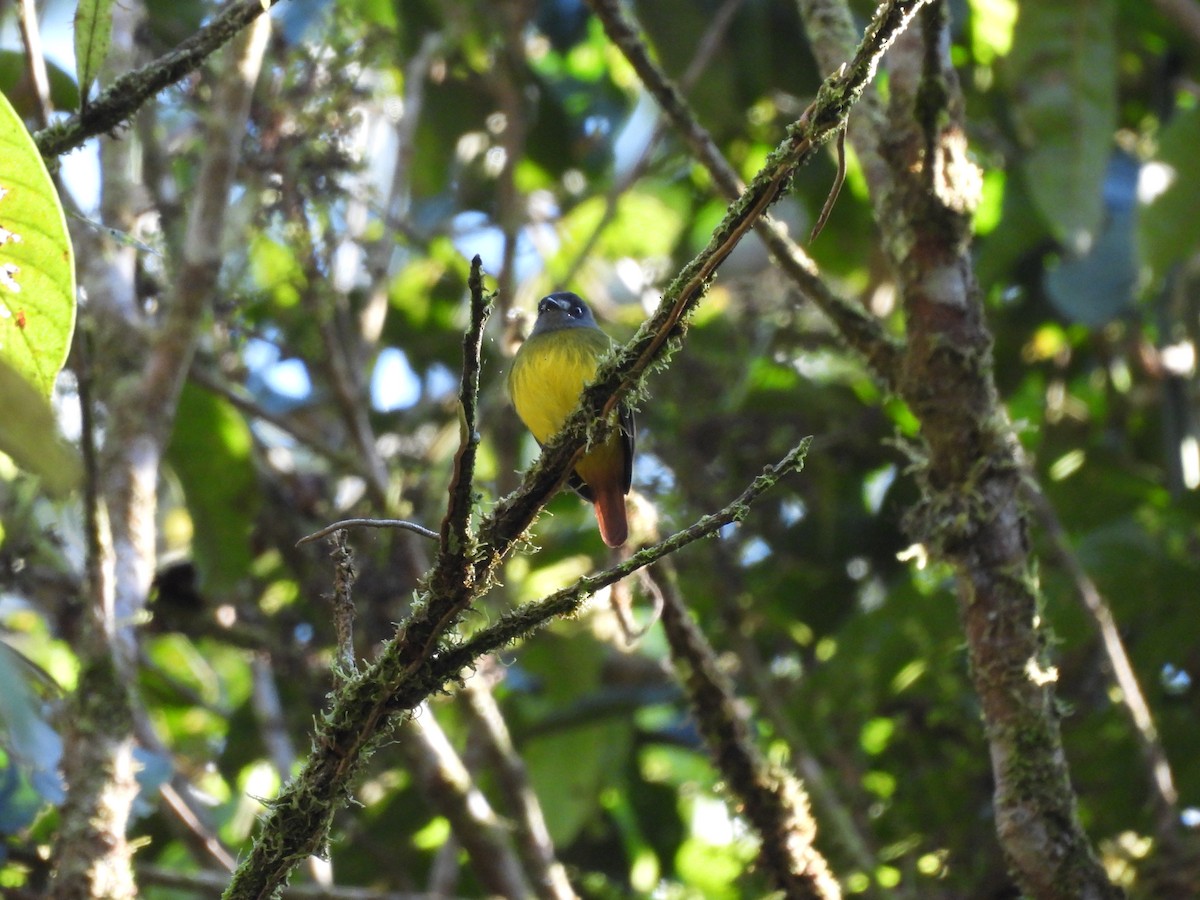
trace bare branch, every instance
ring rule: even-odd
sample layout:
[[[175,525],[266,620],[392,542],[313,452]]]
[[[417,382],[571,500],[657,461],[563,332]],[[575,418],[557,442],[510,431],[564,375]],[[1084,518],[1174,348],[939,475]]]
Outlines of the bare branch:
[[[511,828],[492,808],[428,706],[424,705],[402,725],[400,747],[421,788],[437,811],[448,818],[458,843],[467,851],[472,869],[489,894],[500,897],[529,898],[534,894],[513,844]]]
[[[1053,556],[1072,580],[1077,598],[1090,617],[1099,636],[1124,708],[1130,717],[1146,767],[1157,830],[1165,840],[1178,829],[1178,793],[1168,758],[1147,700],[1127,652],[1111,608],[1071,547],[1054,506],[1030,477],[1025,480],[1027,497],[1049,539]]]
[[[319,540],[337,531],[355,527],[392,528],[410,531],[432,540],[438,540],[438,533],[418,524],[404,520],[392,519],[352,518],[335,522],[298,540],[297,546]]]
[[[18,18],[28,71],[37,102],[36,112],[40,126],[44,128],[48,124],[51,110],[50,89],[47,69],[43,52],[36,6],[33,0],[19,0],[18,9]]]

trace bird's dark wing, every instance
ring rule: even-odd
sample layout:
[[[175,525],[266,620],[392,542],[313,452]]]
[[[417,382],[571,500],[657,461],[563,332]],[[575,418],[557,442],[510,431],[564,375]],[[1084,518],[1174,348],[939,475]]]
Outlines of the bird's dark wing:
[[[623,493],[628,494],[631,488],[633,462],[636,443],[636,424],[633,410],[626,406],[622,405],[620,415],[620,422],[623,446],[626,454],[623,481]]]
[[[623,448],[625,452],[623,480],[623,493],[628,494],[631,488],[633,460],[636,443],[636,425],[633,411],[627,407],[623,405],[619,415],[619,419]],[[594,503],[593,493],[587,485],[573,470],[567,480],[567,485],[585,499]]]

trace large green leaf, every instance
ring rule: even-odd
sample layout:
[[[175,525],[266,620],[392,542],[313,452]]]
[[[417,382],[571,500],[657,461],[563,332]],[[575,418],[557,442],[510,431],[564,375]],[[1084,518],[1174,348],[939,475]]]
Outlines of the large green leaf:
[[[1031,194],[1055,237],[1072,250],[1083,251],[1099,228],[1102,214],[1102,186],[1111,149],[1116,120],[1117,57],[1113,25],[1115,8],[1112,0],[1067,0],[1055,3],[1022,3],[1007,71],[1014,100],[1013,117],[1026,152],[1022,163]]]
[[[1142,261],[1151,268],[1154,276],[1153,283],[1158,285],[1170,266],[1195,252],[1200,243],[1200,179],[1200,168],[1197,164],[1196,148],[1200,145],[1200,109],[1193,108],[1181,112],[1163,129],[1156,158],[1148,164],[1151,175],[1158,180],[1163,190],[1149,204],[1138,208],[1137,225],[1137,242]]]
[[[106,57],[111,43],[112,15],[111,11],[113,0],[79,0],[75,18],[74,41],[77,75],[82,105],[86,105],[88,92]]]
[[[32,119],[40,103],[27,77],[27,58],[25,53],[12,50],[0,50],[0,92],[4,93],[19,115],[28,120]],[[79,93],[73,76],[51,60],[45,60],[49,84],[50,100],[53,107],[58,110],[71,110],[77,108],[79,101]]]
[[[0,741],[8,762],[24,784],[6,784],[0,811],[0,829],[9,833],[27,825],[44,801],[61,802],[63,797],[62,783],[57,768],[62,755],[62,740],[45,716],[43,705],[35,692],[31,679],[46,676],[8,644],[0,642],[0,683],[5,687],[0,693]],[[8,793],[15,790],[15,797]]]
[[[597,815],[604,789],[620,787],[633,735],[632,724],[626,720],[596,723],[536,737],[521,748],[535,791],[543,807],[549,831],[555,845],[566,846],[574,840],[582,828]]]
[[[246,422],[228,402],[187,384],[181,396],[168,457],[183,486],[194,527],[194,552],[207,588],[216,591],[225,590],[244,577],[253,558],[250,533],[260,498],[252,456],[252,436]]]
[[[50,176],[28,132],[6,98],[0,94],[0,359],[48,397],[69,350],[75,315],[74,262],[63,211]]]
[[[54,412],[48,401],[19,373],[0,357],[0,451],[11,457],[20,467],[41,477],[47,492],[54,496],[62,496],[76,486],[80,478],[81,468],[74,450],[59,438]]]
[[[1132,306],[1136,274],[1133,245],[1133,214],[1128,210],[1113,211],[1088,253],[1081,256],[1064,259],[1061,264],[1047,272],[1045,282],[1048,297],[1056,309],[1070,320],[1092,327],[1098,327],[1110,321]]]

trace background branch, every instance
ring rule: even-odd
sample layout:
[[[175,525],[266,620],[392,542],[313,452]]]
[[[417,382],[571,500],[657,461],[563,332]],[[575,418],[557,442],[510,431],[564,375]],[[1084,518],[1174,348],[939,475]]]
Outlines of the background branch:
[[[721,673],[713,650],[689,614],[675,586],[675,576],[669,560],[661,561],[648,571],[663,599],[662,623],[671,647],[673,663],[686,667],[684,681],[694,717],[714,759],[740,809],[761,840],[761,863],[775,886],[786,898],[841,898],[841,890],[826,861],[814,845],[817,828],[809,810],[808,799],[802,786],[786,771],[768,763],[759,752],[751,736],[745,710],[739,707],[731,684]]]

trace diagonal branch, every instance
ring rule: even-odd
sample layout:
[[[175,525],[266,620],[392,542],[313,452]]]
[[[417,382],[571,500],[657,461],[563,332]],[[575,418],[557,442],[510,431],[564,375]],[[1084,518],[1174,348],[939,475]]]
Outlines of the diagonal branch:
[[[275,798],[252,852],[242,861],[225,895],[228,900],[271,897],[286,881],[295,863],[319,849],[327,834],[335,809],[347,802],[351,780],[374,746],[383,738],[395,715],[415,708],[434,691],[443,690],[479,658],[539,629],[557,617],[577,611],[589,597],[599,590],[693,542],[716,533],[721,527],[743,519],[754,501],[802,463],[811,440],[807,438],[776,464],[768,468],[735,500],[716,514],[705,516],[689,527],[605,570],[583,578],[541,601],[516,609],[470,639],[429,655],[421,666],[397,671],[406,659],[405,627],[374,663],[336,689],[329,709],[318,720],[313,752],[297,777]]]
[[[716,765],[743,814],[760,837],[760,863],[775,886],[787,900],[834,900],[841,897],[841,891],[825,860],[813,843],[817,830],[804,789],[789,772],[767,761],[754,743],[745,712],[740,710],[733,687],[720,669],[714,651],[688,611],[676,587],[674,569],[666,559],[649,571],[662,600],[662,621],[675,665],[686,665],[685,684],[694,717]]]
[[[849,112],[873,75],[883,53],[926,0],[891,0],[880,7],[852,60],[824,82],[815,100],[787,130],[787,136],[768,158],[762,170],[732,204],[705,248],[687,265],[665,291],[657,309],[628,343],[603,365],[558,435],[547,443],[537,464],[528,472],[520,489],[502,501],[480,528],[481,541],[490,551],[476,563],[481,576],[491,572],[529,525],[572,467],[587,440],[603,439],[604,419],[626,393],[634,391],[650,367],[664,362],[685,331],[687,318],[699,303],[715,273],[739,241],[784,192],[796,170],[812,159],[821,146],[844,128]],[[876,345],[873,352],[891,358],[896,351],[885,342]],[[873,320],[859,309],[861,327],[871,329]]]
[[[587,440],[603,439],[608,412],[638,384],[652,365],[663,364],[682,339],[688,317],[702,298],[715,272],[747,231],[786,188],[794,172],[845,126],[846,117],[875,71],[880,57],[925,0],[890,0],[879,9],[852,61],[824,83],[816,99],[798,120],[748,188],[731,207],[706,246],[668,287],[656,312],[632,339],[600,367],[595,380],[583,393],[579,405],[516,492],[500,502],[478,529],[479,545],[472,557],[468,577],[449,584],[427,580],[418,594],[410,619],[403,623],[372,666],[337,690],[331,709],[319,721],[314,750],[298,779],[280,795],[253,851],[238,870],[227,894],[230,898],[266,897],[287,879],[295,860],[314,851],[326,837],[335,807],[345,802],[350,782],[371,749],[376,745],[397,711],[410,709],[441,682],[429,679],[434,660],[444,663],[456,651],[442,647],[446,634],[472,602],[492,588],[500,564],[574,465]],[[583,578],[548,608],[543,620],[581,603],[590,593],[653,561],[650,547],[610,571],[611,581]],[[531,617],[507,621],[519,627],[507,639],[515,639],[540,623]],[[469,643],[476,655],[458,659],[459,669],[490,648]],[[762,491],[787,470],[761,475]],[[784,462],[792,466],[804,450],[801,446]],[[668,541],[656,546],[662,556],[671,551]],[[728,514],[735,519],[745,511],[735,505]],[[710,531],[684,535],[683,543]],[[712,527],[712,516],[697,525]]]
[[[639,156],[622,176],[615,180],[605,198],[605,208],[599,220],[564,271],[559,283],[569,284],[586,261],[605,230],[615,219],[620,198],[649,170],[655,150],[668,132],[671,124],[660,109],[654,127]],[[725,0],[712,18],[705,32],[699,41],[692,59],[679,81],[680,93],[689,91],[710,63],[735,16],[746,0]],[[731,199],[740,193],[741,187],[735,178]],[[601,21],[606,23],[607,7],[601,16]]]
[[[145,101],[197,68],[211,55],[223,46],[279,0],[234,0],[209,23],[164,55],[143,67],[117,78],[98,98],[77,115],[36,132],[34,139],[43,157],[56,157],[77,148],[90,138],[114,130],[130,118]]]
[[[754,226],[777,264],[801,290],[834,322],[842,339],[865,359],[882,383],[894,387],[901,349],[897,341],[885,332],[879,322],[856,304],[836,295],[819,275],[815,262],[790,238],[779,224],[763,217]],[[726,198],[736,199],[744,190],[741,180],[694,114],[684,97],[653,59],[636,26],[616,0],[588,0],[612,41],[623,53],[660,106]],[[870,31],[854,57],[868,81],[890,39],[872,44]],[[886,13],[893,12],[900,17],[900,27],[925,0],[920,0],[903,10],[881,9],[876,20],[880,25],[875,34],[889,35]],[[826,80],[821,90],[829,91],[846,69]],[[852,89],[855,100],[861,95],[865,82],[855,81]],[[844,116],[834,130],[844,134]],[[804,115],[808,116],[822,99],[819,93],[817,101]]]

